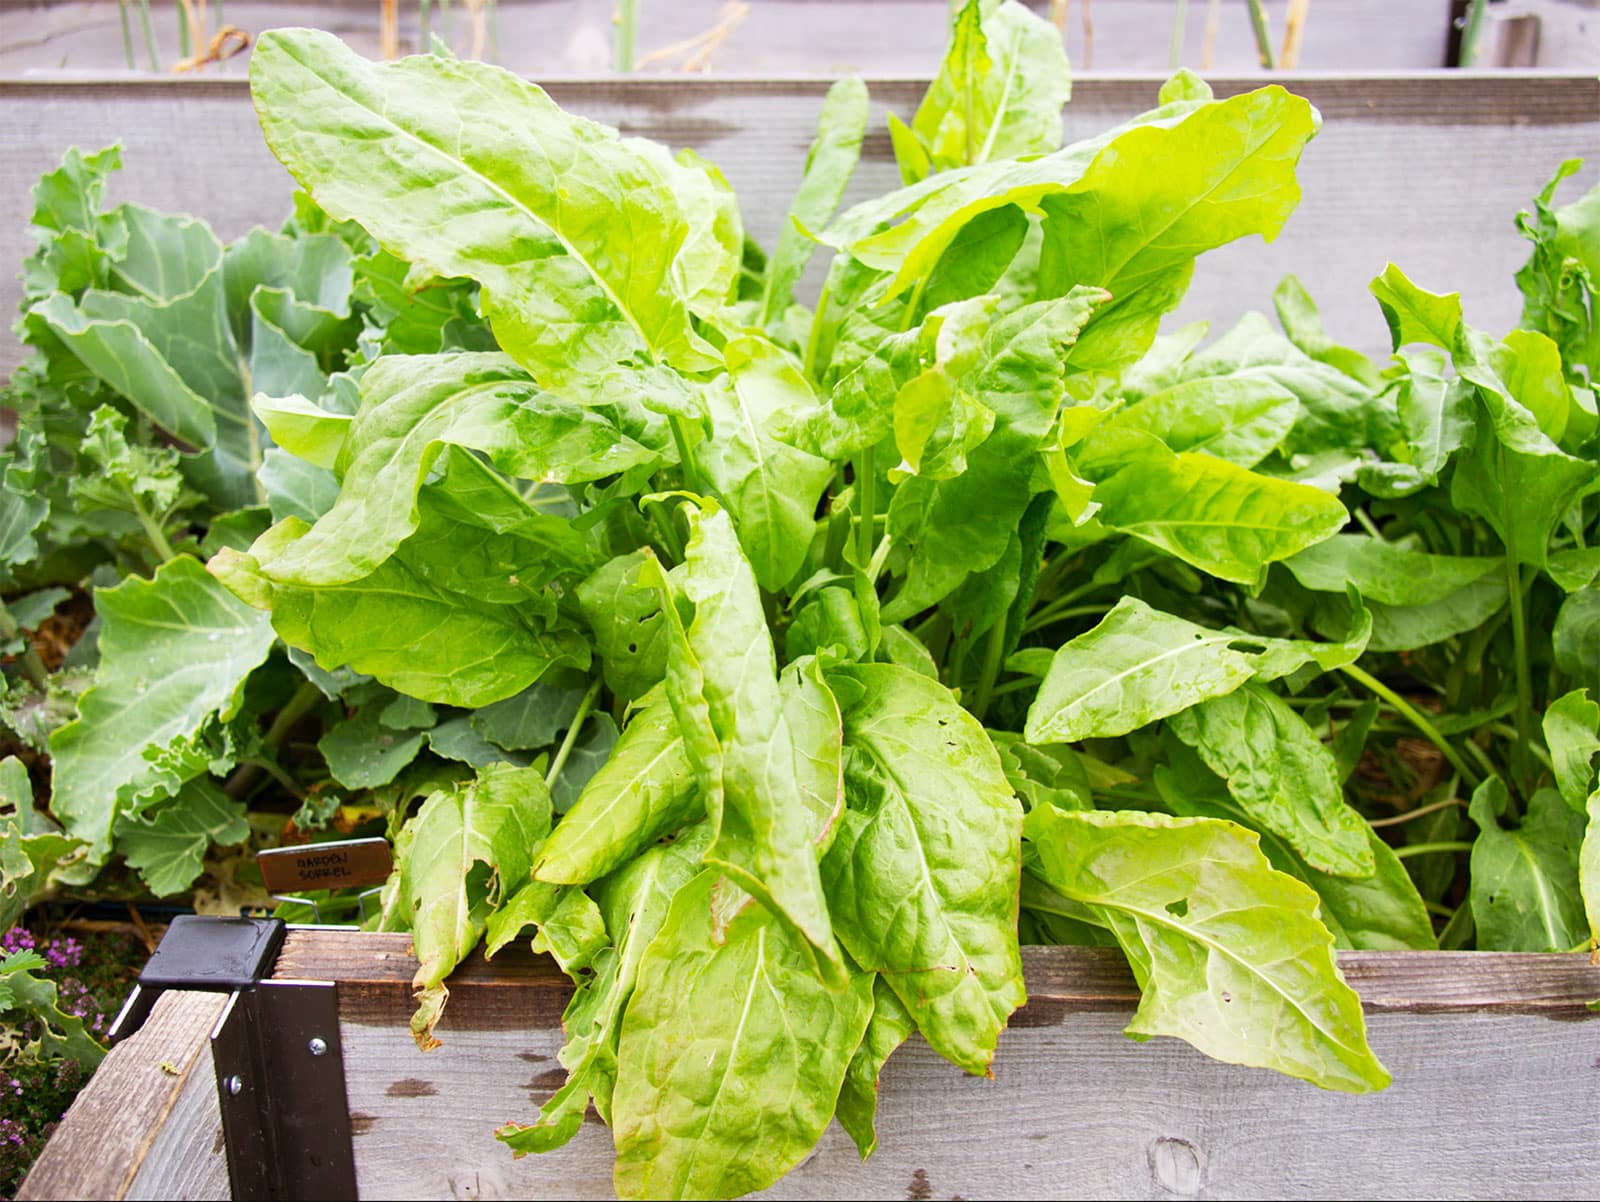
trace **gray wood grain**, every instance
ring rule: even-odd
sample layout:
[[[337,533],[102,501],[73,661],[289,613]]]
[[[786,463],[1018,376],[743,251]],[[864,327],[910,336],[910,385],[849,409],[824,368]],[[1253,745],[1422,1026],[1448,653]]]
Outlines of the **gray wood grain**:
[[[1387,329],[1366,285],[1392,258],[1426,288],[1462,292],[1468,320],[1497,333],[1516,323],[1522,302],[1511,277],[1527,256],[1512,220],[1563,159],[1600,150],[1600,81],[1593,76],[1458,73],[1431,77],[1298,77],[1291,84],[1320,107],[1326,123],[1301,160],[1303,203],[1275,243],[1249,238],[1202,257],[1189,296],[1171,323],[1209,318],[1218,332],[1250,309],[1270,309],[1271,293],[1284,272],[1296,272],[1320,304],[1331,335],[1371,353],[1387,354]],[[0,311],[13,312],[21,290],[13,274],[32,244],[25,230],[32,182],[71,145],[91,148],[121,139],[126,166],[112,197],[203,215],[228,239],[256,224],[276,225],[287,211],[291,183],[261,142],[243,82],[82,84],[0,80],[0,272]],[[572,110],[674,146],[693,145],[721,166],[738,192],[750,231],[770,246],[800,173],[824,83],[812,80],[641,79],[548,81],[552,93]],[[1082,80],[1065,115],[1068,140],[1091,136],[1153,104],[1159,80],[1149,77]],[[874,81],[875,112],[862,163],[846,201],[859,200],[894,186],[897,178],[883,121],[885,111],[910,112],[923,86],[916,81]],[[0,373],[19,362],[23,348],[8,334],[0,335]],[[1563,195],[1574,197],[1600,177],[1600,161],[1594,161]],[[1220,79],[1219,94],[1256,85],[1257,79]]]
[[[216,1104],[208,1037],[222,1010],[224,994],[171,992],[160,997],[142,1029],[111,1051],[64,1117],[18,1192],[18,1199],[217,1197]],[[212,1098],[208,1120],[201,1095]],[[226,1173],[224,1165],[221,1181],[225,1197]]]
[[[836,1124],[806,1161],[762,1196],[771,1198],[1340,1197],[1591,1197],[1600,1178],[1594,1123],[1600,1118],[1600,1023],[1576,1026],[1532,1016],[1385,1014],[1371,1019],[1371,1042],[1396,1079],[1385,1093],[1361,1097],[1330,1094],[1267,1072],[1217,1064],[1172,1039],[1133,1044],[1119,1033],[1130,1012],[1067,1013],[1058,1024],[1012,1028],[1001,1038],[992,1082],[965,1076],[915,1040],[891,1058],[880,1085],[879,1152],[864,1164]],[[558,1153],[516,1160],[493,1139],[492,1128],[507,1120],[527,1121],[564,1077],[554,1058],[561,1036],[551,1029],[512,1033],[454,1025],[447,1009],[440,1050],[423,1055],[400,1025],[343,1024],[359,1184],[364,1198],[610,1198],[610,1135],[594,1115]]]
[[[964,1076],[915,1039],[888,1063],[880,1093],[880,1151],[863,1165],[841,1130],[832,1126],[809,1158],[763,1196],[774,1198],[1095,1197],[1589,1197],[1600,1180],[1600,1025],[1583,1005],[1600,991],[1600,972],[1580,956],[1346,952],[1340,965],[1366,1001],[1372,1045],[1395,1076],[1389,1091],[1365,1097],[1330,1094],[1268,1072],[1215,1063],[1173,1039],[1134,1044],[1120,1034],[1136,1003],[1126,967],[1104,949],[1028,948],[1024,956],[1031,1000],[1002,1038],[992,1081]],[[593,1113],[573,1141],[555,1154],[516,1160],[492,1137],[495,1126],[528,1119],[563,1081],[559,1016],[570,988],[546,959],[510,948],[491,964],[475,955],[457,971],[434,1053],[419,1053],[406,1030],[413,959],[407,937],[300,929],[290,933],[274,973],[339,978],[346,1077],[360,1193],[367,1198],[611,1197],[609,1133]],[[53,1140],[21,1197],[224,1198],[226,1181],[206,1039],[222,999],[194,994],[164,997],[145,1031],[114,1051]],[[135,1082],[166,1086],[139,1107],[129,1105]]]
[[[758,0],[707,60],[717,74],[923,74],[933,69],[943,48],[949,0]],[[1423,69],[1443,66],[1450,0],[1318,0],[1307,24],[1300,65],[1313,69]],[[484,57],[516,70],[537,73],[593,74],[611,70],[615,0],[498,0],[493,36],[485,38]],[[0,39],[0,73],[127,70],[116,0],[6,0],[8,28]],[[1167,66],[1174,0],[1104,0],[1092,8],[1093,66],[1099,70],[1161,69]],[[379,3],[367,0],[227,0],[227,21],[252,32],[278,26],[307,24],[335,31],[367,56],[380,54]],[[646,72],[682,71],[687,54],[649,56],[718,25],[724,0],[649,0],[639,6],[637,52]],[[1243,0],[1223,0],[1211,64],[1217,71],[1249,73],[1257,68],[1257,51]],[[444,37],[463,57],[472,49],[473,31],[464,2],[445,17],[436,4],[430,31]],[[171,0],[151,0],[160,58],[168,69],[178,58],[178,27]],[[1188,6],[1182,61],[1193,68],[1200,65],[1208,5],[1196,2]],[[399,4],[400,52],[412,53],[422,44],[419,3]],[[1064,33],[1074,67],[1086,64],[1083,6],[1075,3]],[[1289,0],[1264,0],[1275,37],[1281,35]],[[1563,46],[1558,24],[1533,49],[1545,53]],[[1519,0],[1519,10],[1560,8],[1551,0]],[[136,70],[148,69],[142,36],[136,34]],[[221,72],[242,72],[241,59],[222,64]],[[1048,12],[1048,0],[1026,0],[1038,12]]]
[[[208,1042],[202,1049],[168,1117],[157,1132],[123,1196],[126,1202],[160,1202],[167,1199],[229,1199],[230,1191],[216,1081]]]

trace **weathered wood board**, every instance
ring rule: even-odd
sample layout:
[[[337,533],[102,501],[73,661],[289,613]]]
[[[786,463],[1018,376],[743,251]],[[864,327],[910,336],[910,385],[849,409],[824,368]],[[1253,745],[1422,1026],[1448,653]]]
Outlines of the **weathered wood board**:
[[[759,0],[728,27],[724,0],[650,0],[638,6],[636,56],[644,72],[682,71],[699,45],[662,53],[721,26],[727,29],[705,57],[704,67],[719,74],[803,75],[860,72],[882,75],[929,72],[943,48],[950,0]],[[1312,69],[1426,69],[1444,65],[1451,0],[1317,0],[1305,27],[1299,65]],[[497,0],[492,22],[484,20],[481,56],[517,71],[599,75],[612,69],[614,0]],[[0,31],[0,73],[127,70],[116,0],[5,0],[7,30]],[[1173,0],[1104,0],[1100,4],[1073,3],[1064,29],[1073,67],[1113,70],[1159,69],[1167,64],[1174,12]],[[227,0],[226,21],[252,33],[276,26],[307,24],[334,30],[370,57],[380,53],[380,5],[374,0]],[[1212,47],[1212,66],[1221,73],[1254,71],[1258,55],[1244,0],[1222,0]],[[476,33],[468,4],[434,5],[428,28],[464,56],[473,50]],[[180,57],[174,0],[150,0],[159,62],[166,70]],[[1197,2],[1187,7],[1182,61],[1192,67],[1201,63],[1209,6]],[[423,46],[421,4],[410,1],[397,6],[399,49],[408,54]],[[1519,0],[1518,12],[1557,13],[1586,0]],[[1290,0],[1263,0],[1275,42],[1280,38]],[[1569,41],[1559,20],[1548,20],[1554,29],[1535,46],[1546,54]],[[142,32],[135,30],[135,70],[149,70]],[[1049,0],[1023,0],[1040,13],[1049,12]],[[239,72],[241,59],[222,64],[221,72]]]
[[[221,1156],[221,1131],[208,1038],[221,1013],[226,996],[212,993],[172,993],[159,998],[144,1026],[107,1056],[84,1091],[78,1096],[25,1180],[17,1199],[118,1199],[226,1196],[226,1168]],[[161,1165],[160,1182],[149,1188],[150,1168]],[[219,1168],[222,1194],[216,1194]]]
[[[1371,353],[1387,354],[1387,329],[1366,285],[1392,258],[1424,287],[1462,292],[1469,320],[1494,332],[1515,324],[1522,302],[1511,277],[1528,255],[1513,220],[1564,158],[1590,155],[1590,165],[1563,195],[1575,197],[1600,178],[1600,78],[1497,72],[1355,77],[1304,75],[1290,82],[1322,111],[1326,125],[1301,160],[1303,203],[1274,244],[1249,238],[1202,257],[1188,298],[1171,323],[1206,318],[1222,329],[1250,309],[1270,310],[1272,290],[1284,272],[1297,273],[1320,304],[1331,335]],[[35,177],[57,163],[66,146],[96,147],[121,139],[126,167],[112,189],[114,198],[204,215],[229,239],[255,224],[276,225],[287,211],[291,184],[262,142],[243,81],[77,83],[0,80],[0,311],[14,313],[21,292],[14,273],[32,243],[25,229]],[[799,177],[825,82],[810,80],[639,79],[548,81],[552,94],[575,111],[675,146],[694,146],[721,166],[735,187],[752,234],[770,246]],[[1153,105],[1160,79],[1152,76],[1081,80],[1065,117],[1069,141],[1099,132]],[[875,109],[863,160],[846,202],[892,189],[898,179],[883,119],[887,109],[909,114],[925,86],[916,80],[871,81]],[[0,374],[19,362],[24,348],[8,333],[0,334]],[[1259,85],[1260,78],[1215,80],[1220,95]]]
[[[881,1085],[878,1153],[864,1165],[836,1125],[804,1163],[762,1197],[778,1198],[1240,1197],[1592,1197],[1600,1183],[1600,1018],[1583,1008],[1600,990],[1600,973],[1583,958],[1472,953],[1345,953],[1340,965],[1367,1005],[1372,1045],[1396,1077],[1389,1091],[1363,1098],[1327,1093],[1268,1072],[1217,1064],[1175,1040],[1132,1043],[1120,1034],[1137,1000],[1133,983],[1116,953],[1090,949],[1024,949],[1030,999],[1001,1040],[993,1081],[964,1076],[915,1040],[890,1060]],[[476,955],[456,973],[436,1052],[417,1052],[406,1028],[413,960],[406,936],[291,931],[275,973],[282,977],[337,978],[358,1182],[364,1198],[602,1198],[612,1196],[610,1135],[595,1117],[557,1154],[514,1160],[491,1134],[505,1120],[526,1120],[565,1078],[556,1058],[568,985],[548,962],[507,949],[491,966]],[[171,1112],[189,1131],[164,1135],[135,1163],[126,1197],[226,1197],[226,1172],[216,1144],[216,1096],[193,1085]],[[74,1197],[70,1180],[55,1171],[29,1179],[24,1198]],[[106,1105],[99,1077],[79,1107]],[[143,1056],[174,1055],[144,1034]],[[140,1153],[99,1143],[104,1158]]]

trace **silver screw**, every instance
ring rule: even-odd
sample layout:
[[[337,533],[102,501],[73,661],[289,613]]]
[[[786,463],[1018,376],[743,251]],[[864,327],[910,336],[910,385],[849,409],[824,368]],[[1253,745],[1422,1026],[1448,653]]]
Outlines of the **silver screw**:
[[[325,1040],[319,1037],[314,1037],[309,1042],[308,1047],[312,1056],[322,1056],[327,1052],[328,1046]]]
[[[238,1075],[233,1075],[228,1078],[226,1083],[228,1091],[231,1095],[238,1095],[242,1092],[243,1084],[241,1077]]]

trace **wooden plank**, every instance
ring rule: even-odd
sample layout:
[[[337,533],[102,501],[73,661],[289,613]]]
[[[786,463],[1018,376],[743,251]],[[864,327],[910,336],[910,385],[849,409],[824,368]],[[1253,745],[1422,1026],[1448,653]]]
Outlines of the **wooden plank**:
[[[223,1166],[219,1196],[216,1103],[208,1037],[222,1010],[224,994],[169,992],[160,997],[142,1029],[111,1051],[66,1114],[19,1190],[18,1200],[71,1199],[177,1198],[226,1196],[226,1170]],[[202,1098],[211,1097],[209,1121]]]
[[[803,1164],[764,1196],[773,1198],[1303,1196],[1589,1196],[1600,1169],[1593,1125],[1600,1111],[1600,1031],[1583,1004],[1600,993],[1600,973],[1584,957],[1464,953],[1343,953],[1340,965],[1366,1001],[1372,1044],[1396,1077],[1388,1092],[1360,1098],[1325,1093],[1275,1074],[1215,1063],[1174,1039],[1135,1044],[1120,1035],[1137,998],[1119,954],[1102,949],[1026,948],[1023,955],[1031,999],[1002,1038],[992,1081],[963,1076],[916,1039],[891,1060],[881,1087],[880,1152],[863,1166],[836,1125]],[[438,1051],[419,1053],[406,1028],[414,960],[408,936],[309,928],[290,931],[274,976],[340,980],[341,1028],[358,1179],[362,1197],[610,1197],[610,1134],[593,1113],[576,1138],[556,1154],[515,1160],[492,1136],[496,1125],[528,1119],[563,1081],[559,1019],[571,987],[547,959],[510,947],[491,964],[474,954],[453,977]],[[168,994],[139,1034],[114,1051],[66,1119],[19,1197],[225,1198],[226,1174],[206,1038],[221,1008],[221,995]]]
[[[1543,1015],[1583,1020],[1588,1002],[1600,998],[1600,972],[1584,954],[1558,955],[1478,952],[1345,952],[1339,955],[1341,971],[1360,994],[1367,1013],[1441,1013],[1469,1011]],[[405,1020],[411,1011],[410,982],[417,966],[409,935],[307,928],[289,930],[273,974],[282,979],[338,979],[342,1014],[357,1009],[365,1016]],[[520,1028],[558,1019],[572,986],[547,956],[533,956],[520,940],[488,962],[479,950],[467,958],[450,978],[451,1008],[469,1012],[473,1023],[492,1028],[504,1021]],[[1122,955],[1114,949],[1066,947],[1024,947],[1023,958],[1030,1002],[1017,1019],[1024,1025],[1042,1025],[1052,1016],[1081,1011],[1131,1009],[1139,995]]]
[[[803,1164],[763,1196],[772,1198],[1301,1196],[1588,1196],[1600,1170],[1592,1123],[1600,1113],[1600,1029],[1583,1004],[1600,994],[1600,973],[1584,957],[1459,953],[1343,953],[1340,964],[1366,1000],[1372,1044],[1396,1077],[1388,1092],[1360,1098],[1329,1094],[1272,1073],[1215,1063],[1174,1039],[1135,1044],[1120,1035],[1137,999],[1121,956],[1105,949],[1028,948],[1023,950],[1030,998],[1001,1040],[992,1081],[963,1076],[917,1039],[896,1055],[883,1076],[879,1153],[864,1165],[836,1125]],[[510,947],[489,964],[476,954],[456,971],[436,1052],[418,1053],[405,1028],[414,961],[407,936],[291,930],[276,971],[283,976],[338,975],[357,1174],[363,1197],[611,1197],[610,1133],[593,1113],[570,1145],[548,1156],[514,1160],[491,1134],[504,1121],[525,1121],[561,1084],[559,1015],[570,989],[548,960]]]
[[[705,66],[720,74],[919,74],[932,70],[944,48],[950,0],[759,0],[711,53]],[[1443,66],[1451,0],[1318,0],[1302,49],[1300,66],[1315,69],[1425,69]],[[536,74],[609,72],[613,61],[613,0],[497,0],[493,37],[484,37],[483,58]],[[127,70],[115,0],[35,0],[0,44],[0,73]],[[1154,70],[1167,65],[1173,16],[1173,0],[1116,0],[1093,9],[1093,68],[1103,71]],[[252,32],[292,24],[331,29],[370,58],[380,54],[380,6],[372,0],[227,0],[227,21]],[[680,72],[689,53],[651,56],[719,25],[725,0],[673,0],[639,5],[636,46],[643,72]],[[1211,63],[1216,71],[1247,73],[1257,68],[1257,51],[1243,0],[1223,0]],[[474,34],[465,4],[448,13],[435,5],[430,31],[446,39],[461,56],[471,52]],[[179,57],[176,17],[171,0],[151,0],[160,59],[168,69]],[[1208,5],[1189,5],[1182,53],[1185,66],[1200,64]],[[397,33],[402,54],[422,47],[420,4],[399,5]],[[1065,44],[1075,68],[1087,65],[1082,8],[1078,8],[1065,28]],[[1286,0],[1266,0],[1272,28],[1281,31]],[[135,68],[149,68],[142,35],[135,33]],[[207,72],[242,73],[243,56]],[[1026,0],[1036,12],[1048,12],[1048,0]],[[1519,11],[1541,0],[1520,0]]]
[[[1600,144],[1600,79],[1533,73],[1443,73],[1426,77],[1305,75],[1289,82],[1322,110],[1325,125],[1300,162],[1304,202],[1273,245],[1246,239],[1205,256],[1174,323],[1207,318],[1220,330],[1251,309],[1268,309],[1275,284],[1286,271],[1297,274],[1319,302],[1331,335],[1371,353],[1386,356],[1388,331],[1366,285],[1393,258],[1425,287],[1462,291],[1469,321],[1495,332],[1515,324],[1522,303],[1511,276],[1528,255],[1512,221],[1564,158],[1591,155]],[[288,209],[289,179],[262,144],[243,81],[78,83],[0,80],[0,235],[0,310],[13,311],[21,295],[15,269],[33,244],[26,231],[33,181],[71,145],[93,148],[121,138],[126,167],[112,187],[112,198],[204,215],[226,239],[256,224],[276,225]],[[739,195],[751,233],[770,246],[797,182],[826,80],[695,79],[549,80],[551,93],[573,110],[636,134],[700,149],[723,168]],[[1067,139],[1087,138],[1153,104],[1159,80],[1146,76],[1081,80],[1064,119]],[[892,188],[898,180],[884,123],[886,111],[910,112],[924,85],[914,80],[873,81],[874,112],[861,166],[846,199],[851,203]],[[24,351],[8,332],[0,337],[0,373],[10,371]],[[1562,195],[1575,196],[1600,178],[1600,161],[1593,161]],[[1220,95],[1259,85],[1258,78],[1216,79]]]
[[[124,1195],[125,1202],[162,1202],[167,1199],[229,1199],[231,1195],[217,1087],[208,1040],[194,1071],[189,1076],[170,1114],[162,1125]]]
[[[1012,1027],[1001,1037],[993,1081],[965,1076],[915,1039],[889,1061],[880,1086],[879,1151],[863,1165],[838,1125],[830,1126],[813,1155],[761,1197],[776,1199],[1162,1197],[1590,1197],[1600,1175],[1594,1123],[1600,1115],[1600,1024],[1577,1027],[1534,1016],[1381,1014],[1370,1021],[1371,1043],[1396,1077],[1389,1091],[1362,1097],[1326,1093],[1271,1073],[1215,1063],[1174,1039],[1135,1044],[1120,1034],[1127,1012],[1074,1013],[1048,1027]],[[593,1113],[573,1141],[555,1153],[515,1160],[491,1133],[506,1120],[527,1122],[565,1077],[555,1058],[561,1036],[547,1027],[512,1032],[461,1028],[447,1008],[439,1050],[420,1054],[401,1025],[343,1023],[359,1185],[363,1198],[611,1198],[610,1134]]]

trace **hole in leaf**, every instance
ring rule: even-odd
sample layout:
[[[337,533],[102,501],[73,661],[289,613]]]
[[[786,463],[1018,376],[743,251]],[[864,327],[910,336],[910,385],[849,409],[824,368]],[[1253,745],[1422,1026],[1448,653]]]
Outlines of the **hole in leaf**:
[[[1187,915],[1188,911],[1188,900],[1184,897],[1168,903],[1164,906],[1167,912],[1177,917],[1183,917]]]

